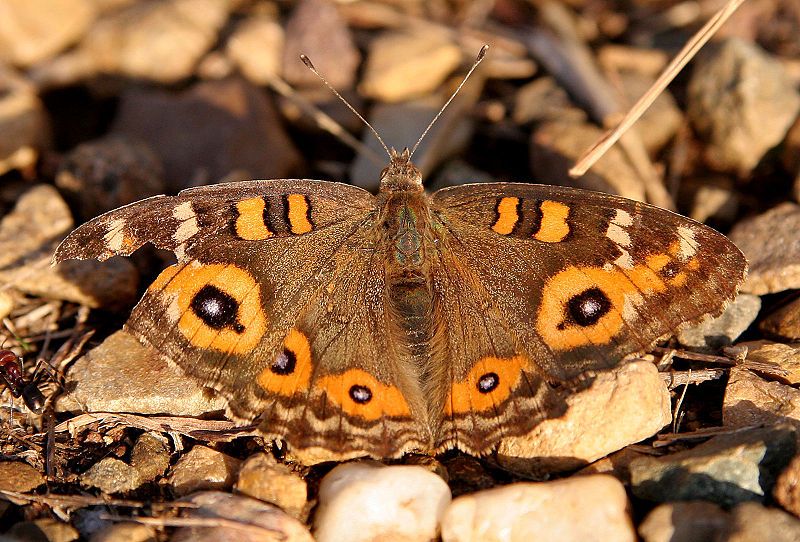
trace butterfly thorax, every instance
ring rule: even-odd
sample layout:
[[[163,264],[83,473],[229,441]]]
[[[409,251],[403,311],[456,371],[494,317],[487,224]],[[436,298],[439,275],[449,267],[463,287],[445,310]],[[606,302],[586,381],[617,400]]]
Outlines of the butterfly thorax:
[[[409,160],[408,151],[399,154],[393,151],[391,163],[382,173],[379,197],[380,212],[379,231],[386,256],[384,260],[388,301],[398,319],[397,323],[407,336],[407,341],[413,351],[423,347],[430,338],[430,320],[432,309],[432,271],[430,267],[434,246],[429,198],[423,191],[420,173]]]

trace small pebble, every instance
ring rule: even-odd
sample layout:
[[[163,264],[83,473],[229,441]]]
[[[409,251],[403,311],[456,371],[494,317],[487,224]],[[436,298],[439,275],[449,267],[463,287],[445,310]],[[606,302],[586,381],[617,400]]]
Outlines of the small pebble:
[[[723,426],[732,428],[785,422],[790,423],[800,429],[800,391],[791,386],[776,382],[767,381],[749,370],[735,367],[730,370],[728,382],[726,386],[722,410]]]
[[[755,321],[761,307],[761,298],[755,295],[740,294],[734,300],[717,318],[710,318],[695,326],[680,330],[677,335],[677,339],[682,345],[703,351],[714,352],[725,346],[729,346]]]
[[[759,328],[767,334],[795,341],[800,340],[800,297],[790,301],[777,309],[761,321]]]
[[[567,411],[561,417],[546,420],[535,427],[528,435],[504,439],[498,449],[498,462],[516,472],[529,472],[534,474],[543,470],[570,470],[587,464],[631,444],[652,436],[671,421],[671,406],[669,393],[655,366],[646,360],[622,365],[611,371],[598,373],[587,390],[566,394]]]
[[[773,489],[773,497],[783,508],[797,517],[800,517],[800,455],[796,455],[784,470],[780,474]]]
[[[232,487],[241,462],[237,459],[207,447],[196,444],[190,451],[181,457],[173,467],[169,479],[169,483],[173,488],[176,495],[186,495],[195,491],[217,489],[226,490]]]
[[[440,477],[421,467],[415,466],[385,466],[370,462],[340,464],[324,477],[319,488],[319,504],[314,519],[314,535],[316,542],[334,542],[344,540],[351,542],[363,542],[379,540],[395,540],[427,542],[437,537],[442,516],[451,499],[450,489]]]
[[[551,482],[533,483],[519,483],[457,497],[448,508],[442,523],[442,542],[524,542],[536,540],[581,541],[635,541],[636,537],[628,510],[629,505],[624,486],[613,477],[604,475],[586,475]]]
[[[704,154],[706,162],[717,171],[733,172],[745,177],[757,165],[767,151],[782,141],[800,110],[800,94],[779,61],[769,56],[755,44],[733,38],[724,41],[720,46],[697,58],[688,90],[688,117],[707,142]]]
[[[800,205],[789,202],[785,202],[763,213],[739,222],[730,232],[729,237],[745,255],[749,263],[749,270],[747,280],[742,288],[743,292],[759,295],[800,288],[800,238],[797,234],[800,229]]]
[[[728,523],[726,528],[717,534],[715,541],[736,542],[797,542],[800,538],[800,520],[776,508],[768,508],[756,503],[744,503],[734,508],[731,512],[731,519]]]
[[[163,475],[169,466],[170,462],[170,453],[165,444],[162,440],[150,433],[143,433],[137,440],[131,452],[131,465],[138,473],[142,483],[151,482]]]
[[[762,501],[769,495],[776,478],[795,453],[797,433],[791,426],[783,425],[735,432],[717,436],[691,449],[660,457],[641,457],[630,463],[632,492],[639,498],[659,502],[690,500],[705,500],[727,507],[746,501]]]
[[[158,540],[156,531],[153,526],[129,522],[121,522],[112,525],[93,534],[89,542],[155,542]]]
[[[301,520],[305,520],[308,488],[304,479],[292,471],[285,465],[277,463],[274,458],[263,453],[259,453],[247,458],[239,471],[238,479],[235,488],[239,493],[265,501],[276,505],[292,516]]]
[[[126,463],[118,459],[111,457],[105,457],[93,465],[80,477],[81,483],[87,486],[99,488],[102,492],[107,494],[122,493],[138,488],[141,484],[139,473],[132,467]]]
[[[265,85],[280,75],[285,37],[283,27],[271,17],[262,16],[247,18],[236,27],[226,45],[226,54],[238,67],[242,74],[255,84]]]

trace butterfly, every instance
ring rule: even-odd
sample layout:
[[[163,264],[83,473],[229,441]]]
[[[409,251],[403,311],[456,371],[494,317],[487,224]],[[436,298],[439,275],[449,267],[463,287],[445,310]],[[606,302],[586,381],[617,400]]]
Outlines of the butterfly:
[[[156,196],[109,212],[75,229],[56,250],[55,261],[128,255],[147,242],[174,252],[178,262],[162,271],[133,311],[125,327],[142,342],[181,367],[187,378],[215,389],[228,400],[230,415],[239,420],[258,420],[264,436],[284,440],[290,449],[334,451],[340,456],[397,457],[409,451],[438,452],[454,447],[475,455],[489,453],[503,438],[524,435],[543,420],[560,414],[565,408],[558,388],[588,372],[616,366],[625,355],[648,348],[661,336],[720,312],[735,295],[747,272],[744,256],[727,238],[709,227],[663,209],[611,195],[571,188],[518,183],[465,184],[427,193],[409,150],[388,149],[390,164],[382,171],[377,195],[351,185],[314,180],[256,180],[191,188],[175,196]]]

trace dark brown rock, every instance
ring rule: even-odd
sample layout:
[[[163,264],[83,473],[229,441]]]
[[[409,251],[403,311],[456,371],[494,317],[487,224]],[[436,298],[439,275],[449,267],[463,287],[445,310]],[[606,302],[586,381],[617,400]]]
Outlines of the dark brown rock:
[[[661,504],[651,511],[640,525],[638,531],[644,542],[716,542],[718,533],[723,529],[729,520],[729,514],[713,503],[700,501],[689,501]]]
[[[82,144],[68,153],[59,166],[56,176],[56,186],[77,206],[82,220],[87,220],[113,209],[144,198],[164,192],[163,167],[158,157],[147,145],[121,137],[111,136]]]
[[[228,180],[284,178],[299,165],[299,155],[284,131],[276,111],[269,98],[256,87],[241,79],[232,79],[223,81],[202,82],[179,94],[158,90],[130,91],[123,95],[119,113],[112,131],[146,142],[158,154],[164,166],[168,192],[175,192],[188,186],[220,182],[229,176]]]
[[[773,497],[785,510],[800,518],[800,455],[797,455],[780,474],[773,489]]]
[[[24,493],[32,490],[44,484],[45,478],[37,469],[26,463],[18,461],[2,461],[0,464],[0,489],[10,491]]]
[[[763,331],[773,336],[776,336],[791,340],[800,340],[800,297],[788,302],[771,313],[760,322],[759,328]]]
[[[283,56],[283,73],[286,80],[291,84],[299,86],[319,86],[321,81],[299,60],[301,54],[307,55],[325,78],[334,88],[341,89],[352,87],[360,60],[360,54],[355,46],[349,29],[333,3],[328,0],[302,0],[297,4],[286,25],[286,39]]]

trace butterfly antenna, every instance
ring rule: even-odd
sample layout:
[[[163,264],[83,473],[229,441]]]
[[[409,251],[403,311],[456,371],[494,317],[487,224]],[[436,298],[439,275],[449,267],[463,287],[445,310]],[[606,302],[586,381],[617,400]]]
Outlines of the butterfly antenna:
[[[478,66],[484,58],[489,47],[486,43],[480,50],[474,63],[461,82],[449,98],[426,128],[410,152],[409,158],[415,153],[421,142],[455,97],[459,92],[473,72]]]
[[[388,147],[375,129],[336,89],[330,85],[328,81],[320,74],[311,61],[305,54],[301,54],[300,58],[305,65],[324,83],[326,87],[348,107],[370,130],[375,136],[391,159],[392,155]]]

